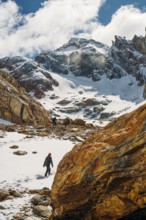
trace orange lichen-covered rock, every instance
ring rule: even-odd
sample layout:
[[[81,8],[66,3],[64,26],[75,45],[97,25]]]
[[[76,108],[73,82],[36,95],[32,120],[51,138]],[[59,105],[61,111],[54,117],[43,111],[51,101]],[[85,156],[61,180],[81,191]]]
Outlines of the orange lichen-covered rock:
[[[23,88],[19,86],[18,82],[9,74],[6,73],[2,71],[0,71],[0,118],[7,120],[16,124],[37,125],[42,125],[46,126],[51,123],[50,122],[49,116],[47,111],[45,110],[41,104],[34,100],[31,96],[27,94]]]
[[[78,220],[77,219],[91,220],[120,219],[146,207],[146,104],[131,113],[122,116],[99,131],[86,140],[84,143],[77,145],[67,154],[59,164],[52,188],[52,192],[51,195],[55,210],[53,214],[63,219],[67,219],[66,216],[70,219]]]

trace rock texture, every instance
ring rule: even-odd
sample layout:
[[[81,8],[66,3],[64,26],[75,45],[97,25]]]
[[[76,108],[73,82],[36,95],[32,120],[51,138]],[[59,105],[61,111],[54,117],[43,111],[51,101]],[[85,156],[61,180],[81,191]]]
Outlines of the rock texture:
[[[58,86],[59,84],[56,80],[52,78],[51,74],[47,71],[43,70],[45,69],[40,68],[38,63],[33,61],[34,60],[28,60],[27,58],[19,57],[21,56],[18,56],[14,57],[7,57],[0,59],[0,69],[3,69],[10,74],[18,81],[19,85],[23,87],[27,92],[32,92],[36,98],[40,99],[44,97],[45,95],[44,91],[53,90],[53,86]]]
[[[32,99],[32,97],[27,94],[24,90],[24,89],[19,86],[17,82],[11,75],[7,74],[4,72],[0,71],[0,118],[10,121],[17,124],[40,125],[38,124],[46,125],[50,124],[49,115],[46,110],[42,107],[42,105]]]
[[[45,92],[49,90],[53,90],[54,86],[59,86],[59,82],[54,79],[49,71],[61,74],[67,74],[71,73],[76,76],[84,76],[90,78],[94,81],[100,81],[105,77],[110,80],[122,78],[126,76],[131,75],[138,81],[139,86],[143,86],[146,82],[146,37],[139,36],[141,37],[136,36],[131,40],[127,40],[124,38],[116,36],[111,47],[109,47],[99,42],[93,40],[89,40],[81,38],[72,38],[68,43],[57,49],[53,51],[48,51],[37,54],[33,60],[18,56],[14,57],[7,57],[0,59],[0,69],[5,69],[8,73],[12,74],[14,78],[18,80],[19,84],[24,87],[27,92],[33,92],[35,96],[39,99],[43,98],[45,96]],[[131,82],[131,86],[135,83]]]
[[[51,202],[50,197],[50,189],[45,187],[46,188],[40,189],[34,189],[21,191],[19,192],[15,190],[10,189],[8,190],[0,189],[0,194],[2,197],[5,192],[5,195],[7,191],[8,195],[5,199],[9,199],[13,200],[18,198],[19,197],[26,199],[25,198],[25,197],[29,198],[29,202],[26,203],[22,205],[18,212],[13,215],[13,210],[11,210],[11,218],[8,214],[8,210],[5,214],[3,220],[7,215],[7,218],[15,220],[15,219],[20,220],[47,220],[51,219],[52,211],[52,209],[50,205]],[[31,198],[30,199],[30,194],[33,195],[33,194],[35,195]],[[0,207],[1,210],[4,207]],[[1,201],[5,201],[4,199]],[[5,211],[4,209],[3,214]]]
[[[94,79],[92,81],[100,81],[104,75],[109,79],[118,79],[128,75],[131,75],[135,77],[141,86],[145,84],[146,80],[145,71],[146,73],[146,37],[139,37],[135,35],[131,41],[121,37],[115,35],[115,40],[110,48],[103,44],[99,42],[93,40],[89,40],[76,38],[72,38],[68,43],[64,45],[60,48],[54,51],[51,51],[39,54],[36,56],[35,61],[43,65],[46,69],[54,71],[54,72],[67,74],[71,72],[76,76],[83,76]]]
[[[123,69],[129,74],[134,76],[139,83],[140,86],[145,84],[146,82],[146,41],[146,37],[142,37],[134,36],[135,37],[131,40],[133,41],[128,41],[124,38],[115,36],[115,41],[110,49],[110,53],[116,63],[120,65],[122,69]]]
[[[98,132],[93,135],[84,142],[75,146],[72,151],[65,155],[63,159],[59,164],[52,188],[51,197],[55,208],[54,215],[54,219],[59,219],[63,220],[67,219],[80,220],[115,220],[125,218],[126,219],[134,213],[139,213],[139,217],[137,219],[141,220],[144,211],[146,215],[146,104],[131,113],[126,114],[117,119]]]
[[[83,119],[96,122],[100,119],[100,123],[105,123],[105,121],[112,120],[130,107],[127,101],[133,105],[133,102],[137,104],[146,99],[146,37],[136,36],[131,40],[116,36],[111,47],[109,47],[99,42],[94,41],[81,38],[71,38],[68,43],[53,51],[46,51],[36,55],[34,59],[30,59],[18,56],[14,57],[6,57],[0,59],[0,70],[5,71],[14,77],[17,81],[31,96],[36,98],[49,110],[54,114],[60,115],[65,117],[69,115],[73,117],[81,114]],[[111,105],[114,103],[113,96],[119,97],[118,102],[123,102],[111,113]],[[91,97],[87,99],[85,97],[91,90]],[[84,84],[83,79],[89,83],[88,87]],[[66,86],[66,94],[61,90]],[[68,83],[64,83],[65,78]],[[50,105],[46,104],[50,100]],[[76,93],[78,88],[79,90],[77,95]],[[60,77],[56,75],[60,73]],[[82,80],[78,85],[78,81]],[[92,83],[93,80],[96,83]],[[59,95],[58,91],[61,91]],[[126,99],[126,103],[123,103]]]

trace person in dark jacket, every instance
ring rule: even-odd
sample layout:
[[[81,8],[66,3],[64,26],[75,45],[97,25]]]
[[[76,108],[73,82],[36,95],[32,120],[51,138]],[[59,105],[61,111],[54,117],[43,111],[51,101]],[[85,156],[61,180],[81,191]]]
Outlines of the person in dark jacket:
[[[51,166],[53,167],[53,163],[51,155],[51,153],[49,153],[47,157],[45,159],[43,166],[44,168],[46,165],[46,169],[45,176],[46,178],[48,173],[50,176],[51,169],[50,165]]]
[[[53,127],[56,127],[57,123],[57,121],[56,117],[53,117],[52,119],[52,123]]]

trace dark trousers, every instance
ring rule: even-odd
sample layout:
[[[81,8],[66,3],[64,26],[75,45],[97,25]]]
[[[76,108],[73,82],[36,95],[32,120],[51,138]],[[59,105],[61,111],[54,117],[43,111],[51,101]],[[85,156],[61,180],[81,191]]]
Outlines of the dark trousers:
[[[47,177],[47,174],[51,175],[50,174],[51,168],[50,167],[46,167],[45,177]]]

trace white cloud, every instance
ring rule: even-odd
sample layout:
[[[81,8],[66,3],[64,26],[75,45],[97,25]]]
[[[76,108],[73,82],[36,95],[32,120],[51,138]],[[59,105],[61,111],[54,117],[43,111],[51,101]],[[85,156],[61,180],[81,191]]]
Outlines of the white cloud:
[[[0,10],[0,15],[2,11],[4,15],[3,17],[2,26],[0,26],[0,31],[2,34],[0,37],[0,56],[11,55],[18,53],[26,54],[27,53],[31,53],[35,50],[40,51],[44,49],[52,49],[62,45],[67,42],[76,30],[88,30],[90,27],[90,23],[92,23],[92,19],[97,15],[100,7],[104,0],[54,0],[45,2],[42,8],[38,10],[35,14],[29,14],[24,17],[19,14],[18,7],[14,1],[9,0],[7,3],[1,3]],[[15,31],[15,25],[17,25],[17,21],[24,23]]]
[[[96,40],[110,45],[115,35],[125,36],[128,38],[132,38],[134,34],[140,35],[144,35],[144,30],[146,17],[146,13],[143,13],[137,9],[132,6],[125,6],[120,8],[113,16],[111,21],[108,25],[104,26],[96,19],[101,6],[106,0],[57,0],[45,1],[42,7],[34,14],[25,15],[20,14],[19,9],[15,2],[11,0],[4,3],[0,2],[0,56],[2,57],[8,55],[14,55],[18,54],[25,55],[29,53],[39,52],[43,50],[50,49],[54,49],[61,46],[77,33],[81,33],[78,35],[82,37],[92,38]]]
[[[20,21],[19,17],[18,6],[14,3],[11,1],[10,1],[3,3],[0,0],[0,37],[4,39],[5,38],[10,34],[14,31],[13,30],[19,22]]]
[[[145,13],[140,11],[140,10],[131,5],[126,5],[128,6],[122,6],[112,17],[112,18],[111,22],[107,25],[106,26],[98,25],[96,29],[95,26],[92,32],[92,38],[103,42],[109,45],[111,45],[112,40],[114,40],[114,36],[117,35],[125,37],[128,39],[132,39],[133,38],[135,34],[139,36],[141,35],[144,36],[145,34],[145,30],[146,22],[145,24],[146,18],[146,11]]]

